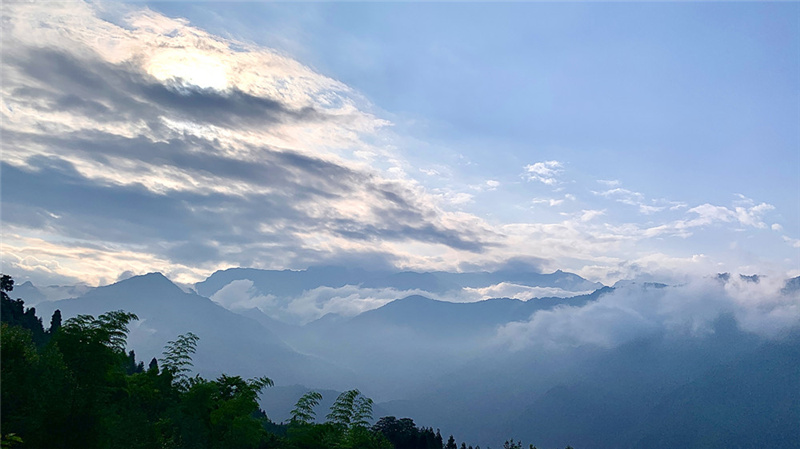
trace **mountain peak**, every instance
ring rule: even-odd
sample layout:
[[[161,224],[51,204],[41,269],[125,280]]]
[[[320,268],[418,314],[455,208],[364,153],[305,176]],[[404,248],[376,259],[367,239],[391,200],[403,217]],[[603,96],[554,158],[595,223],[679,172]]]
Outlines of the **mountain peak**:
[[[140,294],[145,295],[168,293],[172,293],[176,291],[183,292],[180,288],[171,281],[160,272],[152,272],[147,274],[135,276],[101,288],[105,289],[122,290],[129,291],[133,290]]]

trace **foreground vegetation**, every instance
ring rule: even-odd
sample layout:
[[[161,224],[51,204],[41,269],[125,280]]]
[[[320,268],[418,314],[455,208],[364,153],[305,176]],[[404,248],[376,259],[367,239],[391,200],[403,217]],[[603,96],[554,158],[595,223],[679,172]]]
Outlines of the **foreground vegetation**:
[[[13,279],[3,274],[0,289],[2,297],[1,359],[2,405],[2,447],[57,448],[155,448],[398,449],[459,449],[453,436],[445,443],[438,430],[418,428],[410,418],[383,417],[371,426],[373,401],[356,390],[341,392],[323,423],[316,423],[315,408],[323,397],[313,390],[298,399],[288,423],[275,424],[258,406],[260,391],[273,384],[267,376],[249,379],[224,374],[213,380],[189,374],[198,337],[190,332],[167,343],[161,358],[153,358],[146,367],[125,346],[129,323],[137,319],[136,315],[122,311],[113,311],[98,316],[80,315],[63,322],[59,310],[54,313],[47,331],[33,308],[25,309],[22,299],[12,300],[8,294],[13,288]],[[505,442],[504,449],[523,449],[522,442]],[[472,449],[463,442],[460,449]]]

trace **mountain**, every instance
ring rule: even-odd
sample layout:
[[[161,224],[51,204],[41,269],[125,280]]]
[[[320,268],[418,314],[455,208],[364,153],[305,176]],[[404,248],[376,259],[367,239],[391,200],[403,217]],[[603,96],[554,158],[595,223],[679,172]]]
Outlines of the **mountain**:
[[[419,422],[436,422],[444,432],[453,433],[470,442],[495,447],[512,436],[542,447],[563,447],[567,445],[590,449],[683,447],[687,448],[770,447],[797,448],[800,417],[800,363],[800,331],[772,342],[740,330],[732,316],[723,315],[714,324],[713,332],[706,335],[677,337],[664,334],[656,334],[609,349],[582,347],[556,351],[534,348],[509,354],[484,354],[451,370],[404,399],[380,404],[392,414],[414,416]]]
[[[435,293],[442,293],[463,288],[482,288],[505,282],[534,287],[550,287],[579,292],[592,291],[602,287],[601,283],[591,282],[575,274],[559,270],[549,274],[507,270],[494,272],[475,272],[459,273],[437,272],[411,272],[369,271],[355,268],[326,266],[324,267],[311,267],[306,270],[266,270],[247,268],[232,268],[215,272],[205,280],[196,284],[195,288],[199,294],[210,297],[225,286],[236,280],[250,280],[260,294],[270,294],[278,296],[293,296],[321,286],[326,286],[335,288],[347,285],[359,285],[366,288],[393,288],[399,290],[417,290]]]
[[[26,281],[21,284],[15,285],[11,296],[23,298],[27,306],[33,306],[45,301],[52,301],[79,296],[87,293],[94,288],[84,284],[69,285],[63,286],[57,285],[53,285],[42,287],[38,287],[29,281]]]
[[[603,287],[587,295],[580,295],[567,298],[550,297],[542,298],[535,298],[525,301],[508,298],[496,298],[473,302],[457,303],[433,300],[419,295],[414,295],[391,302],[379,308],[365,312],[349,320],[347,326],[391,326],[411,328],[417,334],[424,334],[437,339],[460,339],[488,332],[494,332],[498,326],[514,321],[527,320],[535,311],[548,309],[561,305],[580,306],[614,290],[608,287]]]
[[[205,280],[196,284],[195,289],[201,295],[228,303],[249,303],[248,299],[260,297],[262,311],[274,318],[288,322],[304,322],[308,320],[307,316],[296,316],[292,303],[306,293],[325,287],[325,295],[349,297],[356,292],[362,297],[372,298],[379,289],[383,298],[388,294],[400,297],[418,294],[439,299],[463,302],[465,298],[474,300],[491,295],[528,295],[524,299],[549,295],[568,297],[590,292],[603,287],[600,283],[590,282],[577,275],[560,271],[544,274],[518,270],[507,270],[495,272],[476,272],[470,273],[369,271],[355,268],[328,266],[314,267],[300,271],[285,270],[281,271],[235,268],[215,272]],[[233,300],[224,300],[216,296],[224,290],[228,293],[222,296],[233,294]],[[343,293],[336,291],[349,286]],[[318,298],[324,302],[331,299]]]
[[[213,377],[223,372],[233,372],[248,377],[265,375],[272,378],[277,384],[304,384],[344,388],[352,383],[352,374],[318,358],[300,354],[293,350],[271,331],[253,320],[227,310],[207,298],[183,291],[160,273],[141,275],[107,286],[97,288],[80,297],[39,304],[39,313],[47,318],[56,309],[61,309],[64,319],[80,314],[98,315],[111,310],[123,310],[134,313],[140,318],[130,326],[128,346],[135,351],[139,359],[146,362],[152,357],[159,357],[165,344],[180,334],[192,332],[201,337],[193,358],[195,369],[205,376]]]
[[[786,281],[784,286],[781,291],[783,295],[789,295],[795,293],[800,292],[800,276],[797,276]]]
[[[639,438],[634,447],[652,449],[680,447],[719,447],[756,448],[769,447],[800,448],[800,331],[788,337],[765,343],[756,350],[728,363],[719,365],[667,395],[648,413],[637,431]]]
[[[546,447],[576,446],[587,449],[685,447],[754,447],[755,442],[767,442],[775,447],[795,447],[798,412],[800,333],[768,337],[744,330],[738,310],[726,311],[718,305],[726,291],[713,279],[701,298],[695,298],[696,291],[652,283],[625,283],[570,297],[545,297],[526,300],[499,298],[467,303],[442,301],[425,295],[407,295],[353,317],[332,313],[302,326],[284,323],[254,307],[233,313],[204,296],[185,292],[156,272],[99,288],[77,298],[42,305],[39,313],[47,319],[52,308],[60,307],[66,318],[77,313],[98,313],[121,308],[138,314],[142,319],[131,327],[131,345],[145,362],[179,334],[192,330],[201,337],[194,365],[209,378],[221,370],[246,376],[269,375],[281,386],[265,396],[263,405],[273,419],[285,419],[294,402],[309,389],[325,389],[326,401],[338,391],[357,387],[376,401],[376,416],[412,417],[418,424],[434,426],[473,445],[497,447],[511,437]],[[426,288],[469,288],[502,278],[520,282],[580,285],[582,278],[561,271],[545,275],[512,272],[459,274],[425,273],[390,273],[384,278],[373,272],[372,283],[426,281]],[[273,292],[307,291],[310,285],[345,283],[366,273],[328,267],[317,281],[304,285],[310,270],[302,272],[268,272],[260,282],[284,279],[271,287]],[[796,295],[797,280],[789,280],[776,302],[789,310]],[[502,338],[518,338],[523,344],[498,339],[498,328],[516,322]],[[225,276],[255,276],[266,272],[234,269]],[[686,301],[690,309],[673,311],[677,301]],[[621,331],[605,341],[601,330]],[[219,285],[232,278],[215,278]],[[749,290],[760,284],[748,281]]]
[[[367,311],[351,318],[329,315],[300,327],[273,326],[290,346],[303,353],[312,354],[332,360],[357,373],[363,387],[381,392],[379,398],[383,400],[399,398],[437,378],[481,353],[493,342],[498,327],[513,321],[527,320],[534,312],[562,305],[580,306],[614,290],[605,286],[589,295],[582,295],[571,298],[537,298],[526,301],[506,298],[492,299],[470,303],[455,303],[435,300],[419,295],[414,295],[393,301],[379,308]]]

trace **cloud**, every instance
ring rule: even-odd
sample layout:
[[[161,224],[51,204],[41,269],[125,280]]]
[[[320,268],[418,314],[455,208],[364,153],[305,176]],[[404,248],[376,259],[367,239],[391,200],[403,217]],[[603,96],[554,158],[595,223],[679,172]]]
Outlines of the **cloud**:
[[[464,303],[504,297],[525,300],[537,297],[571,297],[576,295],[590,293],[590,291],[570,291],[555,287],[534,287],[505,282],[479,288],[453,289],[443,293],[430,292],[422,289],[368,288],[357,285],[347,285],[340,287],[322,286],[307,290],[298,295],[278,296],[271,294],[261,294],[250,280],[244,279],[230,282],[211,296],[211,299],[223,306],[234,311],[256,308],[273,318],[287,322],[302,324],[318,319],[329,313],[350,317],[378,308],[392,301],[414,295],[420,295],[440,301]]]
[[[535,198],[532,200],[533,204],[544,204],[549,206],[552,207],[561,205],[564,201],[564,199],[557,199]]]
[[[527,165],[524,167],[526,176],[529,181],[536,181],[548,185],[555,185],[558,181],[557,176],[563,172],[563,165],[561,162],[554,160],[549,160]]]
[[[782,237],[784,241],[794,248],[800,248],[800,239],[795,239],[785,235]]]
[[[638,206],[644,201],[644,194],[619,187],[615,187],[615,188],[600,192],[594,191],[591,193],[607,198],[611,198],[621,203],[629,205]]]
[[[548,207],[553,207],[562,205],[566,201],[575,201],[576,197],[572,194],[566,194],[561,198],[534,198],[532,201],[533,204],[544,204],[550,206]]]
[[[618,180],[597,180],[598,183],[611,187],[616,187],[621,185],[621,182]]]
[[[399,290],[391,288],[364,288],[353,285],[347,285],[340,287],[331,287],[323,286],[308,290],[295,297],[279,297],[270,294],[261,295],[250,280],[235,280],[216,292],[210,299],[234,311],[255,308],[274,318],[292,323],[303,324],[320,318],[329,313],[350,317],[382,306],[394,300],[416,294],[431,295],[423,290]]]
[[[446,211],[440,205],[462,205],[472,200],[470,195],[454,193],[440,199],[400,172],[375,168],[368,162],[388,150],[365,142],[389,124],[365,111],[370,106],[350,88],[274,51],[208,34],[181,20],[167,18],[145,9],[129,9],[117,22],[100,19],[95,5],[78,3],[54,5],[16,4],[4,9],[3,57],[3,222],[54,247],[66,240],[116,249],[115,267],[90,275],[94,267],[86,261],[68,259],[74,254],[65,248],[32,269],[54,274],[68,265],[99,282],[148,260],[154,265],[135,272],[153,271],[170,264],[196,281],[206,271],[232,265],[271,267],[305,266],[349,254],[395,262],[405,257],[403,246],[440,247],[479,253],[494,245],[492,231],[473,216]],[[6,249],[21,260],[35,249],[7,244]]]
[[[683,285],[662,288],[653,285],[635,284],[619,288],[582,307],[560,307],[556,309],[536,312],[528,321],[510,323],[497,330],[496,343],[517,350],[533,346],[557,348],[588,345],[610,348],[638,338],[663,332],[680,335],[700,335],[713,332],[713,324],[721,315],[728,314],[734,316],[740,328],[745,331],[768,337],[772,337],[800,324],[800,298],[796,293],[782,294],[783,278],[771,278],[766,282],[755,283],[732,277],[726,284],[711,278],[695,279]]]
[[[605,214],[605,210],[581,210],[580,220],[584,222],[590,221]]]
[[[648,223],[615,223],[613,209],[569,211],[574,194],[534,200],[561,209],[563,221],[533,223],[490,223],[465,210],[479,208],[478,196],[451,188],[427,189],[412,176],[426,177],[425,182],[457,178],[451,166],[437,165],[415,169],[392,143],[391,123],[371,113],[375,108],[355,90],[271,49],[208,33],[180,19],[172,19],[134,5],[105,5],[71,2],[40,4],[12,3],[3,8],[1,105],[2,201],[4,264],[17,273],[63,283],[79,280],[100,284],[116,280],[120,273],[162,271],[181,284],[200,280],[215,270],[229,267],[298,268],[344,260],[355,265],[375,265],[426,270],[492,266],[519,255],[541,258],[543,269],[584,270],[606,280],[599,267],[614,273],[620,264],[641,259],[653,250],[640,243],[670,236],[689,237],[697,229],[725,224],[754,229],[763,228],[772,206],[739,196],[731,208],[704,204],[690,209],[683,203],[647,199],[640,193],[624,189],[618,180],[597,181],[608,188],[597,195],[632,205],[648,216]],[[566,162],[547,160],[525,166],[524,178],[554,188],[559,187]],[[472,190],[483,192],[498,189],[502,183],[485,172]],[[674,213],[668,222],[658,217],[667,209]],[[474,163],[460,154],[460,165]]]
[[[533,298],[552,297],[568,298],[583,294],[591,293],[591,291],[570,291],[555,287],[534,287],[506,282],[501,283],[481,288],[474,288],[466,287],[458,296],[450,296],[442,298],[452,302],[471,302],[495,298],[511,298],[526,301]]]

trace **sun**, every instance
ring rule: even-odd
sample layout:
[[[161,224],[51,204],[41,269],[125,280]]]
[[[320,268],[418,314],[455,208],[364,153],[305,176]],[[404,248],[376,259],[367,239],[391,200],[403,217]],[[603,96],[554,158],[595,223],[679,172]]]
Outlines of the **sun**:
[[[194,52],[187,52],[183,49],[162,51],[152,58],[146,68],[147,72],[160,81],[178,80],[182,83],[204,89],[212,89],[222,91],[228,89],[229,85],[227,73],[228,69],[225,63],[215,56]]]

